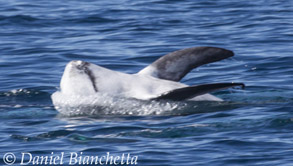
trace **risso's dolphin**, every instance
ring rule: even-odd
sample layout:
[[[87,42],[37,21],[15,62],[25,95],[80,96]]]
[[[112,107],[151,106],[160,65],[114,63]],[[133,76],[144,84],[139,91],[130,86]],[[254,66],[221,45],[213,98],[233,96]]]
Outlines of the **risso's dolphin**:
[[[202,65],[222,60],[233,56],[235,54],[232,51],[220,48],[212,47],[194,47],[172,52],[160,58],[142,70],[135,74],[128,74],[112,70],[90,63],[78,60],[69,62],[66,67],[61,80],[60,87],[60,93],[67,95],[85,96],[94,95],[100,93],[128,98],[132,98],[144,100],[172,100],[176,101],[187,100],[204,101],[202,100],[213,101],[223,101],[219,98],[208,93],[218,90],[220,90],[236,86],[244,87],[244,83],[213,83],[190,86],[179,82],[185,75],[193,69]]]

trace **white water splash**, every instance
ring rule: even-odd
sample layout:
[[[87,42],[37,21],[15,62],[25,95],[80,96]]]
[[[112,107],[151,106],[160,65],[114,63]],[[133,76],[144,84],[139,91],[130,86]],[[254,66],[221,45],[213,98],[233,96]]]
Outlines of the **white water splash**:
[[[81,115],[135,115],[139,116],[144,115],[162,115],[171,114],[172,111],[176,110],[180,110],[186,107],[187,104],[182,102],[166,102],[146,101],[117,97],[111,96],[104,94],[99,93],[94,95],[84,96],[73,96],[65,95],[60,92],[55,92],[51,97],[56,110],[58,110],[61,114],[70,116]]]

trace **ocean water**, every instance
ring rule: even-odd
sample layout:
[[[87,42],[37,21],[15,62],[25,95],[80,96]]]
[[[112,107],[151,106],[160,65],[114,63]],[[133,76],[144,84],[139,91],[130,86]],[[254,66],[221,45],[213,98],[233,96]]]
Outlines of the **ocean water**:
[[[171,0],[145,0],[133,1],[127,0],[101,1],[64,1],[0,0],[0,159],[0,165],[7,165],[2,158],[13,161],[13,156],[6,158],[9,152],[14,154],[16,159],[14,165],[20,165],[23,153],[30,153],[33,156],[56,156],[64,154],[64,165],[69,165],[69,160],[72,153],[94,156],[130,154],[137,157],[137,165],[163,166],[240,165],[289,166],[293,164],[293,2],[288,0],[256,0],[252,1],[238,0],[229,1],[225,0],[213,1],[200,0],[196,1],[188,0],[177,1]],[[105,110],[103,114],[92,114],[88,112],[81,114],[75,114],[70,111],[61,113],[54,109],[50,96],[59,89],[59,84],[65,65],[72,60],[84,60],[114,70],[129,73],[136,73],[161,56],[173,51],[194,46],[213,46],[234,50],[235,57],[194,69],[181,82],[191,85],[206,83],[225,82],[242,82],[246,84],[246,90],[232,89],[216,92],[215,95],[225,100],[225,102],[145,102],[122,99],[110,101],[106,97],[99,99],[106,105],[98,109]],[[29,154],[24,162],[28,162]],[[42,163],[33,165],[46,165]]]

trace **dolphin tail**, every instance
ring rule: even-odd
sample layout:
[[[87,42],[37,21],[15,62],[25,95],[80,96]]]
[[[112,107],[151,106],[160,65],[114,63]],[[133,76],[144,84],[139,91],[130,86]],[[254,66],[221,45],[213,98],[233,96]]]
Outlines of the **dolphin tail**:
[[[241,86],[242,90],[246,86],[242,83],[215,83],[213,84],[206,84],[193,86],[177,89],[167,92],[163,94],[158,97],[151,99],[154,100],[168,100],[179,101],[193,98],[207,93],[212,92],[219,90],[230,88],[230,87]]]
[[[151,76],[162,79],[174,81],[179,81],[189,72],[193,69],[202,65],[218,61],[225,59],[234,55],[232,51],[221,48],[211,47],[194,47],[172,52],[160,58],[139,72],[138,74],[150,75]]]

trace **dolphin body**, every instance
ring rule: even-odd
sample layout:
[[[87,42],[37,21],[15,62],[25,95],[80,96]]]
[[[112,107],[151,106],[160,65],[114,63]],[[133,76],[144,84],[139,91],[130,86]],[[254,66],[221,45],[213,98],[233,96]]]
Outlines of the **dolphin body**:
[[[223,101],[219,98],[208,93],[211,92],[236,86],[245,86],[241,83],[218,83],[189,86],[179,82],[185,75],[193,69],[202,65],[222,60],[233,56],[235,54],[232,51],[220,48],[212,47],[193,47],[176,51],[163,56],[142,70],[135,74],[128,74],[112,70],[90,63],[78,60],[79,61],[72,61],[67,64],[60,83],[60,93],[71,96],[85,96],[94,95],[100,93],[128,98],[133,98],[143,100],[170,100],[179,101],[183,100],[206,101]]]

